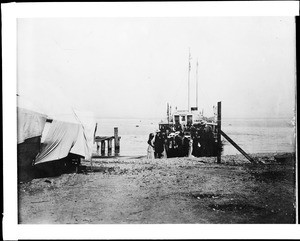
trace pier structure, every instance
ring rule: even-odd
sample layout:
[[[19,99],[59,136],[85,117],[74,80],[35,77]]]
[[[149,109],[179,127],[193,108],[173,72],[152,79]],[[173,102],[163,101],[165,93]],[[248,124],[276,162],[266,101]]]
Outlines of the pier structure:
[[[97,156],[93,156],[95,157],[100,156],[101,153],[101,156],[105,156],[106,150],[106,146],[107,146],[107,150],[108,156],[111,156],[112,154],[112,142],[114,142],[114,149],[115,155],[118,155],[120,150],[120,141],[121,137],[119,136],[118,135],[118,127],[115,127],[114,130],[114,135],[112,136],[96,136],[94,139],[95,144],[96,142],[97,148]],[[101,151],[99,154],[100,149],[101,147]],[[107,142],[107,145],[106,144]]]

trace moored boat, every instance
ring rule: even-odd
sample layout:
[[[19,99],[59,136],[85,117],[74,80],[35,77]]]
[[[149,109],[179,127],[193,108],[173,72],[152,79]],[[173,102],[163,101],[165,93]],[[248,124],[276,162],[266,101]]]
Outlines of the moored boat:
[[[188,87],[188,108],[185,110],[177,110],[177,106],[174,112],[172,112],[172,107],[167,103],[167,118],[159,123],[159,131],[158,135],[163,139],[165,152],[167,157],[174,157],[193,156],[197,157],[206,156],[217,156],[220,152],[222,148],[218,139],[218,119],[217,108],[214,107],[214,117],[205,117],[202,112],[198,110],[198,81],[196,81],[196,107],[190,107],[190,96],[189,98],[190,90],[190,73],[191,67],[190,63],[191,57],[189,53],[189,64]],[[196,75],[198,79],[198,71],[196,71]],[[160,157],[159,153],[156,157]],[[198,70],[198,63],[197,64],[197,70]]]

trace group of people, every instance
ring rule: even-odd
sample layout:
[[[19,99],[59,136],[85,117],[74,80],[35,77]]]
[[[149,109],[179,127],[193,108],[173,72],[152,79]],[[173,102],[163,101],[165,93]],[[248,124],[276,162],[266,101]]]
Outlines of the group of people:
[[[147,158],[150,159],[166,157],[165,147],[164,142],[164,138],[161,132],[156,132],[156,136],[154,133],[150,133],[149,138],[147,144],[148,142]]]
[[[156,134],[152,133],[149,135],[148,144],[147,157],[148,159],[168,157],[186,157],[192,155],[196,157],[205,156],[215,156],[217,152],[216,151],[216,144],[213,131],[211,127],[202,125],[198,127],[191,127],[190,132],[190,138],[184,135],[183,131],[170,132],[169,130],[165,130],[157,131]]]
[[[192,147],[192,155],[196,157],[200,157],[205,156],[207,157],[212,156],[216,156],[217,154],[217,143],[215,139],[213,130],[212,130],[211,126],[207,125],[206,126],[202,125],[202,126],[198,128],[192,127],[191,130],[191,137],[193,141]]]
[[[188,156],[189,154],[190,140],[186,137],[184,136],[183,132],[177,132],[169,134],[165,132],[157,131],[156,134],[152,133],[149,135],[148,144],[147,157],[148,159],[168,157],[181,157]]]

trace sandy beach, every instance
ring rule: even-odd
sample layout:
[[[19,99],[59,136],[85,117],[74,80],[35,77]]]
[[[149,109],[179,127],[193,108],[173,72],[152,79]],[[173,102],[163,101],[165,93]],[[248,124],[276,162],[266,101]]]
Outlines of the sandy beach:
[[[92,170],[89,162],[83,162],[79,173],[69,173],[54,177],[37,178],[25,183],[19,183],[18,187],[19,207],[19,224],[119,224],[123,223],[130,224],[202,224],[207,223],[211,224],[222,223],[226,224],[237,223],[295,223],[295,159],[292,153],[287,153],[290,158],[284,163],[279,163],[274,157],[275,153],[252,154],[252,156],[265,164],[250,164],[242,155],[222,156],[222,164],[216,164],[216,157],[158,159],[148,160],[144,158],[123,158],[93,159],[93,166]]]

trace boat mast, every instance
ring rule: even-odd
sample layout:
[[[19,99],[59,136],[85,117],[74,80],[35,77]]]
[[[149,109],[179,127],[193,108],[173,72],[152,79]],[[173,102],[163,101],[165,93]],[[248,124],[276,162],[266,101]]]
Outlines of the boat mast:
[[[169,109],[169,103],[167,103],[167,119],[169,125],[170,112]]]
[[[190,59],[191,61],[190,47],[189,49],[189,60],[188,75],[188,111],[190,111],[190,74],[191,66]]]
[[[198,61],[197,59],[196,72],[196,106],[198,112]]]

